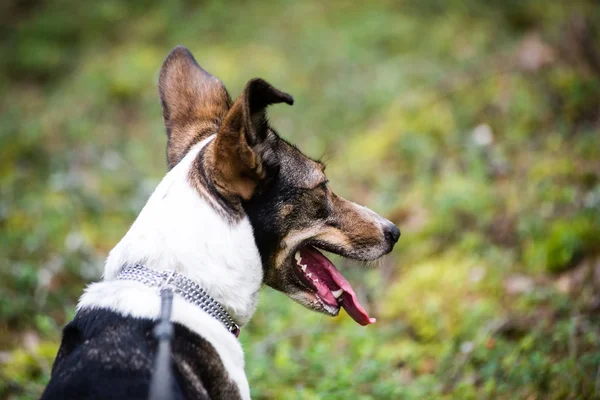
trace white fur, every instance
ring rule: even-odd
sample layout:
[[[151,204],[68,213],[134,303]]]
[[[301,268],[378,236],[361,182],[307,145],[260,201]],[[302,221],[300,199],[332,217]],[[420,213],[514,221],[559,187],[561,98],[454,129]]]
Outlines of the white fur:
[[[193,147],[188,153],[161,181],[134,223],[125,236],[110,253],[106,263],[103,282],[92,284],[81,298],[78,308],[107,308],[125,315],[156,318],[159,313],[159,299],[156,291],[134,282],[113,281],[123,265],[138,263],[155,270],[174,270],[198,283],[208,294],[225,307],[240,326],[246,324],[255,311],[262,280],[262,268],[251,225],[247,217],[236,223],[227,222],[214,209],[191,185],[189,179],[190,169],[200,150],[215,137],[211,136]],[[239,343],[223,325],[198,308],[187,303],[176,296],[172,320],[183,324],[209,341],[218,352],[226,368],[237,383],[244,398],[249,398],[248,386],[244,372],[243,352]]]
[[[242,325],[248,322],[255,310],[262,279],[262,269],[260,257],[254,239],[252,227],[247,217],[233,225],[223,219],[203,197],[190,185],[189,176],[191,165],[201,148],[210,141],[212,136],[194,146],[182,160],[161,181],[134,223],[125,236],[110,253],[105,267],[104,278],[108,280],[114,279],[124,264],[141,263],[154,270],[173,270],[193,280],[206,290],[210,296],[226,307],[238,324]]]

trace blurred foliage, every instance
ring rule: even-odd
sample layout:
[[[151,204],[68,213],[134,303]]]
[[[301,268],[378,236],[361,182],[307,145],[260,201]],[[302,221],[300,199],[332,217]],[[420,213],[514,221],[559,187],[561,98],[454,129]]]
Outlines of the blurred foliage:
[[[221,77],[234,97],[250,77],[261,76],[295,96],[295,107],[273,107],[270,117],[280,132],[312,156],[325,156],[334,190],[393,219],[404,232],[396,250],[376,268],[345,268],[345,272],[379,323],[364,329],[345,316],[334,319],[311,313],[270,289],[265,289],[256,316],[241,335],[254,399],[583,399],[600,398],[600,6],[597,1],[516,1],[441,0],[357,2],[140,1],[8,0],[0,5],[0,308],[0,398],[37,399],[47,380],[63,326],[73,315],[74,306],[86,283],[100,278],[104,256],[124,234],[165,170],[164,155],[165,140],[156,88],[157,73],[164,57],[177,44],[187,45],[206,69]],[[356,265],[340,260],[342,268]]]

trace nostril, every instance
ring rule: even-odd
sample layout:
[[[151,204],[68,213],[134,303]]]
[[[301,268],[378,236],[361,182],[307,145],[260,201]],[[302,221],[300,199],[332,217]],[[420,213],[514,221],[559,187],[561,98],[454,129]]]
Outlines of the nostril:
[[[396,243],[399,239],[401,235],[399,228],[395,225],[391,223],[384,228],[384,233],[387,240],[392,243]]]

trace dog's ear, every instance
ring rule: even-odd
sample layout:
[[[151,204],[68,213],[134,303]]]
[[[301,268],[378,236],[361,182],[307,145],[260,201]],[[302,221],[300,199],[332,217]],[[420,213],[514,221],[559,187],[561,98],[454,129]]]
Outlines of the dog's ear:
[[[176,165],[193,145],[210,134],[215,133],[231,106],[231,100],[223,83],[200,67],[188,49],[181,45],[172,50],[164,62],[160,72],[159,83],[159,92],[168,139],[167,152],[167,161],[169,169]]]
[[[269,138],[269,129],[266,114],[266,109],[270,104],[282,103],[293,104],[292,96],[275,88],[264,80],[256,78],[249,81],[240,95],[227,114],[218,132],[214,148],[215,154],[215,163],[213,171],[213,182],[223,191],[230,195],[238,196],[245,200],[250,200],[259,181],[265,177],[264,163],[267,156],[272,152],[269,141],[277,139],[274,134]]]

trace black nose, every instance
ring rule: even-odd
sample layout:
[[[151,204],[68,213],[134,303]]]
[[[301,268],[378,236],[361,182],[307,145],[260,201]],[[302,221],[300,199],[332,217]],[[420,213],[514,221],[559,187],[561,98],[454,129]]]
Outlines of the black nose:
[[[386,240],[392,244],[395,244],[399,239],[401,235],[401,233],[397,226],[392,223],[388,223],[384,229],[384,233]]]

